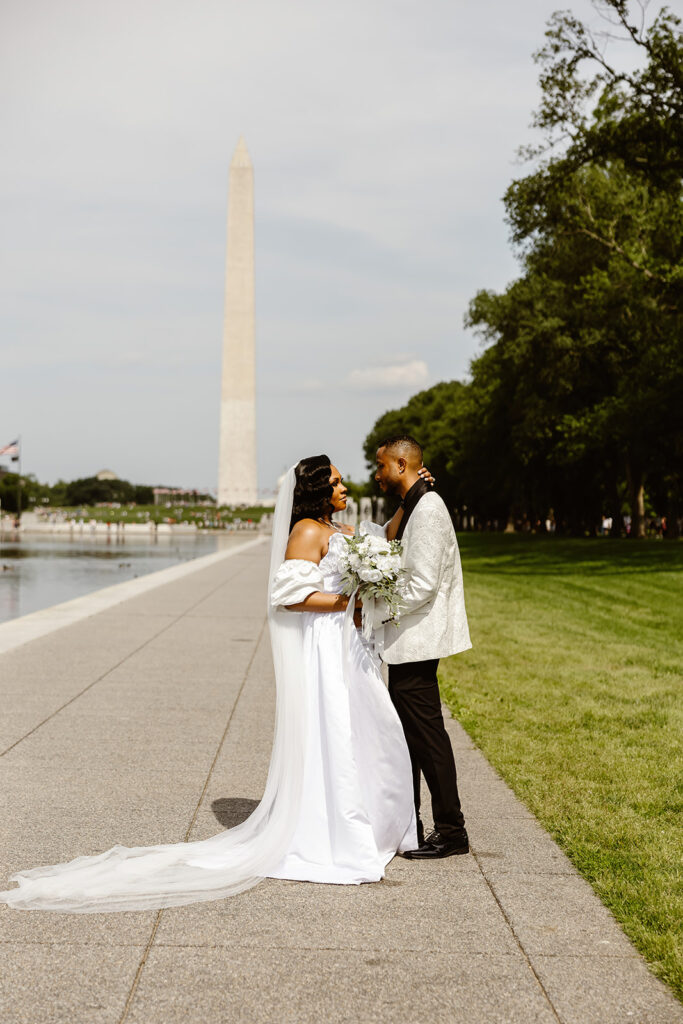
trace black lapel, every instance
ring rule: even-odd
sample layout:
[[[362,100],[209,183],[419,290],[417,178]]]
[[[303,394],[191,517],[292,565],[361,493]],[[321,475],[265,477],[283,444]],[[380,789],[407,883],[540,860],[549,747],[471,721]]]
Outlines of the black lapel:
[[[419,500],[433,488],[421,478],[409,489],[402,502],[403,512],[403,516],[396,535],[396,540],[401,540],[408,521]]]

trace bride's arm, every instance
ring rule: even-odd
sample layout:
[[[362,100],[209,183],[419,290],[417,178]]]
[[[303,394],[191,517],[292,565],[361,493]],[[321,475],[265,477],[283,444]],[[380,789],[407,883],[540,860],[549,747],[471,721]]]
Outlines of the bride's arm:
[[[348,606],[349,598],[347,595],[316,591],[308,595],[303,602],[285,606],[289,611],[335,612],[345,611]]]
[[[385,526],[385,532],[388,540],[393,540],[396,536],[401,522],[403,518],[403,509],[400,505],[393,517]],[[418,473],[423,479],[433,487],[435,479],[427,467],[422,466]]]
[[[285,560],[296,559],[301,559],[318,564],[322,558],[324,542],[328,540],[327,531],[312,522],[302,521],[294,525],[285,554]],[[349,597],[345,595],[320,591],[313,591],[301,602],[285,606],[289,611],[337,612],[345,611],[349,602]]]

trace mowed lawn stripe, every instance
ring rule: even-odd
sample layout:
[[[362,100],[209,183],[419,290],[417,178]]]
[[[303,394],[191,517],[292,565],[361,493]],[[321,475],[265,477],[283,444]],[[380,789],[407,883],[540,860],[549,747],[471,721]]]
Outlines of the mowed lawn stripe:
[[[460,540],[474,650],[442,662],[440,676],[444,700],[492,763],[572,859],[658,974],[683,999],[683,571],[683,543],[577,540],[462,533]]]

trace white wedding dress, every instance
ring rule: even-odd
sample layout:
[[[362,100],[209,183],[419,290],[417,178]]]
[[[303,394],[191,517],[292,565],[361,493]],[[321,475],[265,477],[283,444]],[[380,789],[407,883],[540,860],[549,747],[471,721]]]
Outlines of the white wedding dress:
[[[371,651],[356,628],[344,632],[345,613],[302,612],[302,617],[305,670],[305,697],[308,723],[300,814],[289,848],[279,865],[267,874],[272,877],[334,883],[355,883],[377,881],[396,852],[415,848],[417,843],[410,760],[400,722]],[[331,535],[328,552],[319,564],[297,559],[285,561],[274,578],[271,600],[279,606],[297,603],[314,591],[341,593],[338,556],[345,542],[341,534]]]
[[[352,622],[353,601],[347,613],[302,613],[286,611],[282,605],[297,603],[314,590],[340,591],[336,559],[343,537],[333,533],[328,552],[319,564],[303,560],[284,560],[296,477],[293,466],[283,478],[274,515],[269,583],[268,612],[277,696],[273,748],[263,799],[247,820],[206,840],[142,847],[115,846],[100,854],[22,871],[10,877],[18,886],[0,893],[0,901],[16,909],[87,913],[164,908],[223,898],[245,890],[267,877],[349,884],[379,880],[394,853],[417,845],[410,762],[402,728],[372,656]]]

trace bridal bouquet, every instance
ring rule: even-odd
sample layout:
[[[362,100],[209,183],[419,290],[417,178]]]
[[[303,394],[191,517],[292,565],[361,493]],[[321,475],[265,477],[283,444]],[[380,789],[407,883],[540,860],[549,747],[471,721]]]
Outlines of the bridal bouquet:
[[[375,599],[380,598],[385,601],[395,625],[398,625],[400,601],[407,571],[401,567],[402,543],[396,540],[389,541],[385,537],[372,534],[356,534],[345,537],[346,545],[340,556],[342,585],[342,592],[350,596],[357,591],[363,602],[363,633],[368,639],[372,629],[372,611]]]

